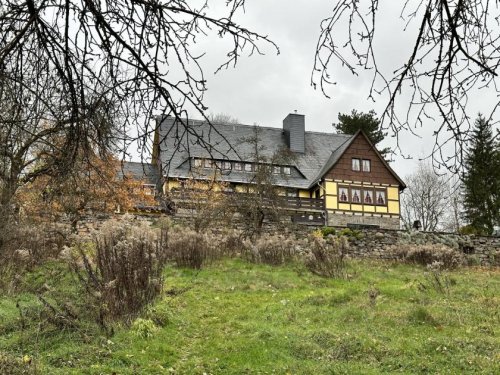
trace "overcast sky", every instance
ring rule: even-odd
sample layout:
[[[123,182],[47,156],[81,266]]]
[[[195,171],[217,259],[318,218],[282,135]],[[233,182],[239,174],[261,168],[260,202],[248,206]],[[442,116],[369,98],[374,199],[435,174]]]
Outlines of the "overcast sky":
[[[206,39],[196,47],[207,52],[202,62],[205,72],[208,90],[205,97],[210,112],[229,114],[245,124],[257,124],[263,126],[281,127],[286,114],[296,111],[306,117],[306,130],[326,132],[333,132],[332,123],[337,122],[338,113],[348,113],[353,109],[365,112],[373,109],[380,115],[387,104],[385,98],[381,96],[375,103],[367,98],[372,74],[360,71],[360,76],[354,76],[336,61],[328,68],[337,84],[328,89],[331,99],[327,99],[320,90],[315,90],[310,83],[315,49],[320,30],[320,22],[332,12],[333,0],[272,0],[247,0],[246,12],[241,14],[238,19],[241,25],[270,37],[280,48],[279,56],[270,46],[264,47],[265,56],[242,57],[237,66],[212,75],[216,68],[223,60],[229,44],[214,38]],[[377,29],[376,50],[378,62],[384,71],[388,73],[401,66],[412,51],[416,28],[411,26],[403,33],[404,21],[398,18],[401,9],[392,2],[383,2]],[[415,160],[407,160],[397,155],[391,166],[404,178],[416,165],[416,159],[429,154],[433,143],[432,134],[437,125],[430,120],[423,129],[416,129],[421,138],[407,133],[400,135],[400,144],[405,153],[413,156]],[[481,109],[483,103],[499,101],[496,97],[483,97],[477,102],[471,101],[471,116],[475,117],[478,111],[487,112],[489,108]],[[388,136],[381,147],[395,146],[395,139]]]

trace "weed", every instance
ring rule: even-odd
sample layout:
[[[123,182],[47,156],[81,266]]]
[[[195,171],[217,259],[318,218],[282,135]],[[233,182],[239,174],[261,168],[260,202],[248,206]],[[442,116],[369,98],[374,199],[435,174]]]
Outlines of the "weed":
[[[137,318],[132,324],[131,327],[131,332],[135,335],[139,337],[144,339],[149,338],[154,336],[155,332],[157,332],[158,328],[152,320],[148,319]]]
[[[309,248],[310,252],[307,254],[305,262],[308,269],[315,274],[326,277],[343,278],[346,276],[345,266],[345,257],[348,247],[348,243],[344,236],[339,238],[330,236],[325,239],[313,233],[313,234],[309,236]]]

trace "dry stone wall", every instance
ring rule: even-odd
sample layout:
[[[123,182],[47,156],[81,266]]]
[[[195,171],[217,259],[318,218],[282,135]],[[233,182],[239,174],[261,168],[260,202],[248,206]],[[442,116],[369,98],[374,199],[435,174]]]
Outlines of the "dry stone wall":
[[[393,230],[380,230],[365,229],[357,231],[361,234],[357,237],[350,240],[350,245],[349,255],[354,257],[363,258],[395,259],[398,248],[407,245],[426,245],[431,244],[444,245],[464,254],[469,264],[473,264],[485,266],[500,266],[500,237],[491,237],[442,233]]]

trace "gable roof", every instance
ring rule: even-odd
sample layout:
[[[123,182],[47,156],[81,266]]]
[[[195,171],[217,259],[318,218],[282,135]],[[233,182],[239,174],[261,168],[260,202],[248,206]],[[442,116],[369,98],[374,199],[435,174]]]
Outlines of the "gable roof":
[[[210,126],[207,122],[196,120],[186,120],[188,126],[187,130],[181,123],[178,127],[173,117],[164,117],[157,126],[158,136],[159,158],[161,162],[164,176],[172,178],[186,178],[190,177],[192,159],[201,158],[237,161],[251,161],[254,151],[255,143],[249,142],[250,138],[255,138],[256,128],[259,139],[259,151],[261,155],[269,159],[277,152],[282,149],[288,149],[285,135],[282,128],[272,127],[257,127],[253,125],[214,124]],[[353,135],[305,131],[305,153],[293,152],[289,165],[293,169],[290,176],[275,175],[275,185],[293,188],[308,189],[317,183],[336,163],[360,132]],[[251,183],[252,173],[233,170],[222,175],[222,179],[227,182],[244,183]],[[385,164],[403,186],[404,184],[384,160]]]
[[[357,137],[362,136],[367,141],[371,148],[377,155],[383,164],[400,185],[400,190],[404,190],[406,187],[406,185],[390,166],[377,149],[366,134],[360,129],[348,140],[336,150],[332,154],[328,161],[326,163],[321,170],[318,176],[318,180],[321,178],[336,165],[340,158],[344,153],[347,150]]]

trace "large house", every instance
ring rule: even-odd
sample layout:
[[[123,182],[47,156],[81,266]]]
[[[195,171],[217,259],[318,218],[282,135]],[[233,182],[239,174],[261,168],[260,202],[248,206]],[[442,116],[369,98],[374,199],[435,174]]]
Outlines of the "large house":
[[[216,174],[218,179],[224,183],[226,190],[243,193],[254,183],[255,174],[263,159],[273,174],[273,183],[282,188],[283,194],[291,199],[295,217],[302,217],[305,221],[321,219],[328,226],[375,226],[383,228],[400,229],[400,193],[406,186],[381,155],[363,132],[350,135],[305,131],[305,116],[294,113],[284,118],[282,128],[262,127],[234,124],[209,124],[203,121],[194,120],[184,121],[187,126],[179,125],[172,116],[159,119],[153,146],[152,164],[161,172],[161,189],[165,195],[182,189],[185,181],[195,178],[205,179]],[[289,158],[274,158],[285,150]],[[258,151],[259,158],[255,157]]]

